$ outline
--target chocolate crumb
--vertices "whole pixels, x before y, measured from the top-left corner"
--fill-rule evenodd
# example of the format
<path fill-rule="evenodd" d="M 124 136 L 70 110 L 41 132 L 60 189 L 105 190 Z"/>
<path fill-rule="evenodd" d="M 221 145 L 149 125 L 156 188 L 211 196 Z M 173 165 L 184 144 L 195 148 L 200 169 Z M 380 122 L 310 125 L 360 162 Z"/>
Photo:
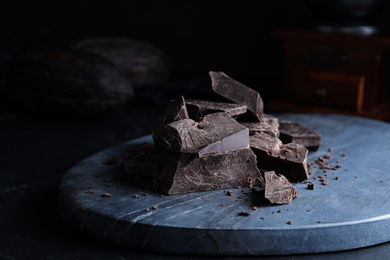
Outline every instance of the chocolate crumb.
<path fill-rule="evenodd" d="M 247 212 L 243 211 L 242 211 L 237 215 L 244 216 L 250 216 L 251 214 Z"/>
<path fill-rule="evenodd" d="M 384 180 L 381 180 L 381 182 L 384 182 Z"/>
<path fill-rule="evenodd" d="M 162 197 L 164 197 L 166 196 L 162 194 L 158 197 L 164 198 Z"/>
<path fill-rule="evenodd" d="M 232 191 L 228 191 L 226 192 L 228 196 L 232 196 L 233 194 L 233 192 Z"/>
<path fill-rule="evenodd" d="M 312 190 L 316 189 L 315 188 L 315 187 L 314 183 L 308 183 L 307 188 L 307 189 Z"/>
<path fill-rule="evenodd" d="M 332 148 L 330 146 L 328 149 L 329 152 L 332 152 Z"/>
<path fill-rule="evenodd" d="M 148 193 L 144 193 L 143 196 L 149 196 L 149 194 Z"/>
<path fill-rule="evenodd" d="M 339 163 L 338 165 L 337 163 L 336 168 L 341 168 L 342 167 Z"/>
<path fill-rule="evenodd" d="M 333 156 L 329 153 L 327 153 L 324 157 L 324 158 L 329 159 L 333 158 L 331 157 Z"/>
<path fill-rule="evenodd" d="M 307 210 L 307 212 L 310 212 L 312 210 Z"/>
<path fill-rule="evenodd" d="M 318 223 L 322 223 L 321 219 L 320 221 L 319 219 Z"/>
<path fill-rule="evenodd" d="M 339 180 L 339 179 L 338 175 L 335 179 L 335 180 Z"/>
<path fill-rule="evenodd" d="M 322 185 L 328 185 L 328 180 L 326 179 L 322 179 L 321 181 Z"/>
<path fill-rule="evenodd" d="M 93 190 L 89 190 L 85 193 L 92 194 L 95 192 Z"/>
<path fill-rule="evenodd" d="M 151 210 L 148 208 L 145 210 L 148 212 Z"/>
<path fill-rule="evenodd" d="M 221 206 L 225 206 L 225 204 L 221 204 Z"/>
<path fill-rule="evenodd" d="M 158 205 L 156 205 L 152 207 L 154 208 L 152 209 L 157 210 L 158 209 Z"/>
<path fill-rule="evenodd" d="M 99 177 L 103 175 L 103 173 L 101 172 L 99 172 L 93 175 L 95 177 Z"/>
<path fill-rule="evenodd" d="M 118 164 L 117 163 L 117 158 L 115 157 L 110 157 L 112 158 L 107 158 L 105 162 L 105 164 L 110 165 Z"/>
<path fill-rule="evenodd" d="M 280 213 L 283 211 L 279 210 L 276 212 Z"/>
<path fill-rule="evenodd" d="M 265 218 L 264 217 L 260 217 L 260 219 L 264 220 Z"/>
<path fill-rule="evenodd" d="M 257 207 L 255 206 L 252 208 L 255 212 L 257 209 Z"/>
<path fill-rule="evenodd" d="M 292 221 L 287 221 L 287 224 L 291 225 L 292 223 Z"/>
<path fill-rule="evenodd" d="M 133 197 L 135 198 L 139 198 L 141 196 L 139 195 L 134 195 Z"/>
<path fill-rule="evenodd" d="M 344 157 L 348 155 L 344 153 L 341 155 L 344 156 Z"/>
<path fill-rule="evenodd" d="M 105 193 L 101 196 L 106 197 L 111 197 L 113 196 L 109 193 Z"/>

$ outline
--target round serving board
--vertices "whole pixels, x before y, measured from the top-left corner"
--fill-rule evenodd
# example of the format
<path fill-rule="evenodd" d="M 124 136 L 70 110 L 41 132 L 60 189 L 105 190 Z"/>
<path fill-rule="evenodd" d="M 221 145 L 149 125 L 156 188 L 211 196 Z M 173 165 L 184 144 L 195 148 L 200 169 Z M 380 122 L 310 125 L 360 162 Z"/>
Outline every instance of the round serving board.
<path fill-rule="evenodd" d="M 120 166 L 124 157 L 136 149 L 144 142 L 152 142 L 151 136 L 146 136 L 100 152 L 82 161 L 64 174 L 59 187 L 59 204 L 61 215 L 70 225 L 99 239 L 123 246 L 161 252 L 208 255 L 262 255 L 325 252 L 353 249 L 390 241 L 390 162 L 389 158 L 390 144 L 390 124 L 368 119 L 347 116 L 323 114 L 280 114 L 275 116 L 282 120 L 299 122 L 322 135 L 322 145 L 317 151 L 308 153 L 308 163 L 312 163 L 318 158 L 330 153 L 333 158 L 325 160 L 332 166 L 339 164 L 341 168 L 324 172 L 323 169 L 311 167 L 312 174 L 309 180 L 315 184 L 315 190 L 308 190 L 306 183 L 294 183 L 300 195 L 288 205 L 276 205 L 256 204 L 256 193 L 248 189 L 229 189 L 234 193 L 230 197 L 225 190 L 219 190 L 166 196 L 129 182 L 116 182 L 113 178 L 118 172 L 117 166 L 105 164 L 107 158 L 118 157 Z M 322 185 L 318 177 L 328 178 L 328 185 Z M 243 211 L 251 214 L 248 216 L 239 215 Z"/>

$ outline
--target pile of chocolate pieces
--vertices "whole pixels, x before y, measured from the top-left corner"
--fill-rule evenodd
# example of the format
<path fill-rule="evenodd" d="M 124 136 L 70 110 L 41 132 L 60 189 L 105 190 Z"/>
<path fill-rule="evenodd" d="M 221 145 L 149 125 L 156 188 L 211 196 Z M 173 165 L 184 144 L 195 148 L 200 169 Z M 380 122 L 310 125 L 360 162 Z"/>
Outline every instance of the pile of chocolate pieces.
<path fill-rule="evenodd" d="M 239 188 L 265 189 L 264 197 L 274 204 L 283 204 L 290 203 L 292 199 L 298 195 L 298 191 L 290 182 L 300 182 L 309 178 L 307 159 L 308 150 L 316 150 L 321 144 L 321 135 L 296 122 L 284 121 L 263 113 L 263 102 L 258 92 L 240 83 L 221 72 L 210 71 L 211 83 L 210 100 L 186 100 L 181 96 L 172 101 L 167 109 L 152 126 L 152 135 L 154 144 L 145 143 L 135 152 L 127 156 L 124 163 L 127 174 L 148 176 L 152 185 L 166 195 L 213 190 Z"/>

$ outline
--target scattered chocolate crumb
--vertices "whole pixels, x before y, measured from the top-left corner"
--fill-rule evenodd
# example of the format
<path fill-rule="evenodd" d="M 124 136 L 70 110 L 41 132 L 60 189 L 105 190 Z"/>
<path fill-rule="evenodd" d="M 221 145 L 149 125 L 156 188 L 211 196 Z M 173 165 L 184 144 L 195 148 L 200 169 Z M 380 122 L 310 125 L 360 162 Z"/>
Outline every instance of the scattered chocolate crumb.
<path fill-rule="evenodd" d="M 348 155 L 344 153 L 341 155 L 344 156 L 344 157 Z"/>
<path fill-rule="evenodd" d="M 323 170 L 324 173 L 328 172 L 326 171 L 328 170 Z"/>
<path fill-rule="evenodd" d="M 283 211 L 279 210 L 276 212 L 280 213 Z"/>
<path fill-rule="evenodd" d="M 101 172 L 99 172 L 93 175 L 95 177 L 99 177 L 103 175 L 103 173 Z"/>
<path fill-rule="evenodd" d="M 339 180 L 339 179 L 338 175 L 335 179 L 335 180 Z"/>
<path fill-rule="evenodd" d="M 328 149 L 329 152 L 332 152 L 332 148 L 330 146 Z"/>
<path fill-rule="evenodd" d="M 307 212 L 310 212 L 312 210 L 307 210 Z"/>
<path fill-rule="evenodd" d="M 324 157 L 324 158 L 329 159 L 333 158 L 331 157 L 333 156 L 329 153 L 327 153 Z"/>
<path fill-rule="evenodd" d="M 201 199 L 204 199 L 206 197 L 202 196 L 201 195 Z"/>
<path fill-rule="evenodd" d="M 228 196 L 232 196 L 233 194 L 233 192 L 232 191 L 228 191 L 226 192 Z"/>
<path fill-rule="evenodd" d="M 135 198 L 139 198 L 141 196 L 139 195 L 134 195 L 133 197 Z"/>
<path fill-rule="evenodd" d="M 158 209 L 158 205 L 156 205 L 152 207 L 154 208 L 152 209 L 157 210 Z"/>
<path fill-rule="evenodd" d="M 309 171 L 309 175 L 311 175 L 315 173 L 313 171 Z"/>
<path fill-rule="evenodd" d="M 307 185 L 307 189 L 312 190 L 316 189 L 315 188 L 315 187 L 314 183 L 310 183 Z"/>
<path fill-rule="evenodd" d="M 164 198 L 162 197 L 164 197 L 166 196 L 162 194 L 158 197 Z"/>
<path fill-rule="evenodd" d="M 265 218 L 264 217 L 260 217 L 260 219 L 264 220 Z"/>
<path fill-rule="evenodd" d="M 339 163 L 338 165 L 337 163 L 336 168 L 341 168 L 342 167 Z"/>
<path fill-rule="evenodd" d="M 292 221 L 287 221 L 287 224 L 291 225 L 292 223 Z"/>
<path fill-rule="evenodd" d="M 322 223 L 321 219 L 320 221 L 319 219 L 318 223 Z"/>
<path fill-rule="evenodd" d="M 237 215 L 244 216 L 250 216 L 251 214 L 247 212 L 243 211 L 242 211 Z"/>
<path fill-rule="evenodd" d="M 225 204 L 221 204 L 221 206 L 225 206 Z"/>
<path fill-rule="evenodd" d="M 255 212 L 257 209 L 257 207 L 255 206 L 252 208 Z"/>
<path fill-rule="evenodd" d="M 148 212 L 151 210 L 148 208 L 145 210 Z"/>
<path fill-rule="evenodd" d="M 321 181 L 322 185 L 328 185 L 328 180 L 326 179 L 322 179 Z"/>
<path fill-rule="evenodd" d="M 105 164 L 110 165 L 118 164 L 117 163 L 117 158 L 115 157 L 110 157 L 112 158 L 107 158 L 105 162 Z"/>
<path fill-rule="evenodd" d="M 143 196 L 149 196 L 149 194 L 148 193 L 144 193 Z"/>
<path fill-rule="evenodd" d="M 85 193 L 92 194 L 95 192 L 93 190 L 89 190 Z"/>
<path fill-rule="evenodd" d="M 272 212 L 272 214 L 275 214 L 275 212 Z"/>
<path fill-rule="evenodd" d="M 101 196 L 106 197 L 111 197 L 113 196 L 109 193 L 105 193 Z"/>
<path fill-rule="evenodd" d="M 384 182 L 384 180 L 381 180 L 381 182 Z"/>
<path fill-rule="evenodd" d="M 358 178 L 358 176 L 355 176 L 355 178 Z"/>

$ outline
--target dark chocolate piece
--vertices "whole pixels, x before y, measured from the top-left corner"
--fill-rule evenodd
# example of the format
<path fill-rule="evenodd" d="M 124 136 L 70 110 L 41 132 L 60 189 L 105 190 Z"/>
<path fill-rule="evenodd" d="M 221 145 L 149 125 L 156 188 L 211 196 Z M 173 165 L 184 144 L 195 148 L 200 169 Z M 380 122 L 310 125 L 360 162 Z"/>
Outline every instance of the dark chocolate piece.
<path fill-rule="evenodd" d="M 229 115 L 233 117 L 237 117 L 239 115 L 246 113 L 247 109 L 246 105 L 241 105 L 234 103 L 218 102 L 202 100 L 193 100 L 195 99 L 189 100 L 187 98 L 186 103 L 188 113 L 191 119 L 198 121 L 202 117 L 208 114 L 219 112 L 225 112 Z"/>
<path fill-rule="evenodd" d="M 137 175 L 141 175 L 153 177 L 156 176 L 160 166 L 161 165 L 162 153 L 158 152 L 155 146 L 149 143 L 143 143 L 138 150 L 131 154 L 126 156 L 124 162 L 124 166 L 127 174 L 133 175 L 133 174 Z"/>
<path fill-rule="evenodd" d="M 308 179 L 307 157 L 308 151 L 306 148 L 299 144 L 291 143 L 284 145 L 282 143 L 279 139 L 263 133 L 260 133 L 250 137 L 250 146 L 256 155 L 259 169 L 273 170 L 283 175 L 291 181 L 302 181 Z"/>
<path fill-rule="evenodd" d="M 321 144 L 321 135 L 318 133 L 308 128 L 301 124 L 296 122 L 286 121 L 279 121 L 279 129 L 280 135 L 279 137 L 283 143 L 296 143 L 300 144 L 304 146 L 308 149 L 314 151 L 318 149 Z"/>
<path fill-rule="evenodd" d="M 249 128 L 249 135 L 254 135 L 258 133 L 264 133 L 268 134 L 273 137 L 279 137 L 279 127 L 278 118 L 276 118 L 266 114 L 263 114 L 263 118 L 262 118 L 261 122 L 239 122 L 245 127 Z"/>
<path fill-rule="evenodd" d="M 164 166 L 161 171 L 155 179 L 153 185 L 166 194 L 175 194 L 202 191 L 221 189 L 238 188 L 246 188 L 259 186 L 263 186 L 264 181 L 256 165 L 256 157 L 250 148 L 219 154 L 210 154 L 199 158 L 196 154 L 182 154 L 178 160 L 166 154 L 164 158 Z"/>
<path fill-rule="evenodd" d="M 263 101 L 259 93 L 252 89 L 244 85 L 229 77 L 222 72 L 218 72 L 210 71 L 209 74 L 211 78 L 212 82 L 212 90 L 219 95 L 231 101 L 242 105 L 246 105 L 248 110 L 254 115 L 256 121 L 261 122 L 263 114 L 263 108 L 264 106 Z"/>
<path fill-rule="evenodd" d="M 166 149 L 176 152 L 187 153 L 195 153 L 199 152 L 199 156 L 202 156 L 206 154 L 218 152 L 218 153 L 242 149 L 248 146 L 249 142 L 249 130 L 240 124 L 230 116 L 224 112 L 206 115 L 199 123 L 191 119 L 185 119 L 173 122 L 160 129 L 158 144 Z"/>
<path fill-rule="evenodd" d="M 298 190 L 287 180 L 285 176 L 281 175 L 277 175 L 274 171 L 268 171 L 264 173 L 265 187 L 265 192 L 264 196 L 273 204 L 287 204 L 291 202 L 293 198 L 298 197 Z"/>
<path fill-rule="evenodd" d="M 168 107 L 160 117 L 153 123 L 152 128 L 152 136 L 155 143 L 157 144 L 162 137 L 161 134 L 161 129 L 163 129 L 167 124 L 183 119 L 189 119 L 188 112 L 186 107 L 184 97 L 180 96 L 175 99 L 176 100 L 171 101 Z"/>

